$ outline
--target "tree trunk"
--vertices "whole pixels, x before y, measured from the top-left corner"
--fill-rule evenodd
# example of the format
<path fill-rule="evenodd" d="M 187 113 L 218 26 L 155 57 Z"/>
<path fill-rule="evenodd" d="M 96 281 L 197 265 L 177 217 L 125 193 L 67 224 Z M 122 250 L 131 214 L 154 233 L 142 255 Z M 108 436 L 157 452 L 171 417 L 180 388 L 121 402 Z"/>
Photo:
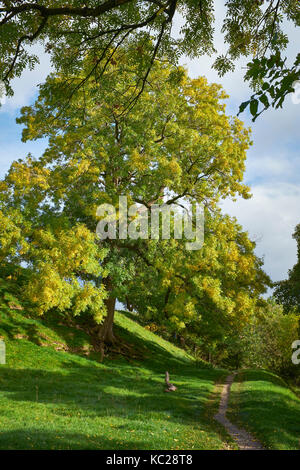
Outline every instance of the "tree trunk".
<path fill-rule="evenodd" d="M 184 349 L 186 345 L 185 340 L 183 336 L 180 336 L 180 342 L 181 348 L 183 348 Z"/>
<path fill-rule="evenodd" d="M 99 333 L 99 337 L 103 342 L 108 343 L 114 343 L 115 341 L 115 337 L 113 332 L 114 314 L 115 310 L 116 298 L 114 297 L 109 297 L 105 302 L 106 307 L 107 311 L 107 315 L 105 318 L 103 323 L 100 328 Z"/>
<path fill-rule="evenodd" d="M 116 299 L 114 296 L 110 295 L 110 292 L 112 292 L 112 284 L 110 278 L 106 278 L 104 281 L 105 287 L 109 295 L 105 301 L 106 311 L 107 309 L 107 314 L 102 325 L 100 326 L 98 334 L 99 339 L 104 343 L 113 344 L 116 340 L 113 331 L 114 318 Z"/>
<path fill-rule="evenodd" d="M 126 298 L 126 306 L 128 311 L 131 312 L 133 311 L 133 307 L 131 303 L 130 302 L 129 298 L 127 296 Z"/>

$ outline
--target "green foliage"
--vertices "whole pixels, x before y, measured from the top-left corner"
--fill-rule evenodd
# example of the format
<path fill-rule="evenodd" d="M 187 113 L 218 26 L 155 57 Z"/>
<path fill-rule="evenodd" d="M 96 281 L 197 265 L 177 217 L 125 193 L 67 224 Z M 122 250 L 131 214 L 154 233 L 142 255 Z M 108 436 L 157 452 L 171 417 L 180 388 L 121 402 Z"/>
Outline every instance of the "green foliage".
<path fill-rule="evenodd" d="M 268 301 L 265 308 L 261 308 L 251 322 L 245 329 L 240 337 L 239 347 L 242 358 L 242 365 L 249 367 L 259 367 L 267 369 L 286 376 L 290 375 L 296 377 L 299 373 L 300 367 L 292 363 L 292 343 L 299 338 L 300 327 L 299 316 L 293 312 L 284 313 L 282 306 L 278 305 L 273 301 Z"/>
<path fill-rule="evenodd" d="M 245 110 L 250 103 L 250 110 L 254 122 L 259 115 L 271 106 L 275 108 L 282 108 L 286 95 L 295 91 L 293 85 L 296 81 L 300 79 L 300 55 L 299 53 L 292 68 L 288 68 L 286 64 L 287 59 L 282 58 L 279 50 L 278 50 L 268 58 L 259 59 L 257 58 L 248 64 L 248 70 L 245 78 L 251 82 L 254 88 L 259 90 L 252 96 L 250 100 L 245 102 L 240 105 L 239 114 Z M 259 104 L 263 105 L 262 109 L 258 111 Z"/>
<path fill-rule="evenodd" d="M 241 331 L 254 315 L 261 296 L 270 281 L 261 268 L 263 262 L 254 255 L 255 245 L 237 223 L 235 219 L 222 215 L 218 210 L 211 213 L 207 210 L 205 214 L 205 233 L 203 249 L 196 251 L 188 251 L 175 240 L 169 242 L 151 243 L 147 256 L 148 265 L 147 270 L 139 269 L 133 281 L 129 283 L 127 295 L 129 302 L 143 317 L 144 321 L 150 325 L 154 323 L 171 341 L 174 334 L 184 338 L 186 347 L 207 358 L 211 357 L 217 362 L 223 354 L 224 341 Z M 155 285 L 155 289 L 148 288 Z M 126 301 L 126 297 L 120 299 Z"/>
<path fill-rule="evenodd" d="M 300 224 L 298 224 L 295 229 L 293 237 L 296 241 L 297 245 L 297 256 L 298 260 L 294 267 L 289 271 L 288 275 L 288 279 L 275 283 L 274 297 L 284 306 L 285 311 L 288 311 L 292 309 L 296 309 L 300 313 Z"/>
<path fill-rule="evenodd" d="M 38 60 L 37 56 L 30 51 L 29 45 L 39 42 L 50 56 L 56 70 L 65 76 L 69 96 L 91 76 L 99 83 L 107 71 L 109 63 L 119 66 L 118 50 L 123 46 L 132 45 L 132 57 L 137 72 L 133 82 L 128 82 L 128 86 L 132 86 L 133 95 L 129 100 L 130 104 L 137 99 L 143 91 L 151 69 L 157 59 L 162 60 L 166 59 L 176 64 L 181 55 L 194 57 L 215 52 L 213 36 L 215 2 L 211 0 L 183 0 L 179 2 L 175 0 L 167 0 L 160 2 L 149 0 L 123 0 L 109 1 L 99 4 L 93 0 L 88 0 L 83 4 L 77 0 L 70 0 L 67 5 L 63 0 L 58 0 L 54 3 L 47 0 L 36 2 L 13 0 L 8 2 L 1 0 L 0 5 L 0 79 L 6 83 L 8 93 L 12 93 L 11 82 L 14 77 L 19 76 L 25 68 L 33 68 Z M 245 79 L 251 81 L 258 69 L 264 69 L 264 74 L 274 81 L 277 73 L 268 62 L 264 63 L 266 59 L 271 60 L 275 51 L 283 51 L 288 43 L 285 25 L 288 19 L 293 25 L 300 26 L 299 6 L 297 0 L 288 0 L 282 1 L 272 0 L 268 2 L 253 0 L 230 0 L 225 3 L 225 16 L 222 30 L 228 50 L 226 54 L 218 57 L 214 65 L 221 75 L 234 68 L 235 62 L 242 57 L 253 56 L 253 60 L 249 65 Z M 291 68 L 279 70 L 279 86 L 272 105 L 281 105 L 285 96 L 291 89 L 289 82 L 295 72 L 299 74 L 297 60 Z M 80 70 L 87 55 L 92 55 L 93 59 L 81 80 L 81 85 L 73 81 L 73 73 Z M 180 14 L 182 26 L 178 38 L 172 35 L 175 13 Z"/>
<path fill-rule="evenodd" d="M 41 198 L 34 198 L 37 190 L 35 177 L 23 181 L 24 173 L 20 174 L 21 164 L 12 165 L 5 182 L 2 182 L 2 192 L 0 196 L 0 216 L 2 220 L 0 239 L 0 252 L 3 268 L 1 275 L 12 279 L 23 288 L 22 299 L 35 303 L 37 311 L 41 314 L 53 308 L 57 308 L 62 311 L 71 309 L 75 315 L 88 309 L 97 321 L 101 321 L 105 310 L 103 304 L 106 295 L 102 287 L 98 288 L 91 282 L 90 277 L 104 273 L 99 263 L 105 255 L 105 250 L 99 249 L 95 243 L 95 234 L 91 233 L 83 224 L 77 224 L 71 228 L 66 219 L 53 209 L 47 207 L 43 213 L 40 204 Z M 20 184 L 24 189 L 24 193 L 20 194 Z M 29 164 L 25 170 L 31 171 Z M 26 270 L 22 269 L 24 265 L 28 266 Z"/>

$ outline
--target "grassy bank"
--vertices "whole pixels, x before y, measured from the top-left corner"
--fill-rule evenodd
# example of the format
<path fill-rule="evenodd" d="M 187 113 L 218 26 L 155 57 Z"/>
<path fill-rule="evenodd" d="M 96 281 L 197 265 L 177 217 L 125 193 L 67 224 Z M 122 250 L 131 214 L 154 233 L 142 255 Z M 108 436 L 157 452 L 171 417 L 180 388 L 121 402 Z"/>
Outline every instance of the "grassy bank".
<path fill-rule="evenodd" d="M 183 351 L 143 328 L 122 314 L 116 314 L 116 332 L 136 352 L 140 359 L 131 360 L 118 356 L 105 359 L 103 363 L 98 362 L 99 355 L 93 351 L 89 336 L 79 329 L 67 327 L 59 322 L 44 324 L 40 320 L 25 318 L 24 313 L 9 309 L 3 304 L 0 313 L 0 337 L 5 339 L 7 350 L 7 365 L 0 365 L 0 412 L 1 416 L 0 449 L 221 449 L 226 447 L 225 436 L 206 410 L 216 381 L 227 372 L 209 368 L 206 363 L 198 364 Z M 179 388 L 175 393 L 164 393 L 164 374 L 168 369 L 172 380 Z"/>
<path fill-rule="evenodd" d="M 234 422 L 238 423 L 248 430 L 259 439 L 266 448 L 280 450 L 300 450 L 300 400 L 281 378 L 272 373 L 261 370 L 246 370 L 240 372 L 237 376 L 231 390 L 228 417 Z"/>

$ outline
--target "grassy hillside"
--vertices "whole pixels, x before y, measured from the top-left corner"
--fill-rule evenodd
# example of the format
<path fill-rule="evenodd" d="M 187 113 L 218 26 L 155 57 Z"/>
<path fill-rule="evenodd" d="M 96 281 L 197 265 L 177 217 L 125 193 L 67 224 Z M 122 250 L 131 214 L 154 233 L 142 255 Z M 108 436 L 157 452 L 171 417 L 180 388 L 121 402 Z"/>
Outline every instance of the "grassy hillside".
<path fill-rule="evenodd" d="M 46 324 L 37 319 L 24 318 L 25 311 L 12 310 L 7 305 L 15 300 L 6 298 L 0 308 L 0 337 L 5 339 L 7 350 L 7 365 L 0 365 L 0 412 L 1 416 L 0 449 L 221 449 L 226 447 L 226 439 L 222 430 L 212 419 L 206 406 L 210 401 L 215 382 L 225 375 L 226 371 L 210 369 L 205 363 L 197 364 L 184 352 L 138 325 L 122 314 L 116 314 L 116 333 L 129 343 L 140 359 L 131 360 L 118 356 L 106 359 L 101 363 L 97 362 L 99 354 L 94 352 L 89 336 L 79 329 L 66 327 L 57 318 Z M 172 380 L 179 388 L 175 393 L 164 393 L 164 374 L 168 369 Z M 215 410 L 217 402 L 212 404 L 211 413 Z"/>
<path fill-rule="evenodd" d="M 212 417 L 217 410 L 220 396 L 215 389 L 215 383 L 223 380 L 229 371 L 211 368 L 204 362 L 196 362 L 185 352 L 144 328 L 133 320 L 133 316 L 125 313 L 116 313 L 116 333 L 124 345 L 122 351 L 128 347 L 131 354 L 121 355 L 114 351 L 100 364 L 100 354 L 94 346 L 92 338 L 79 325 L 65 326 L 64 317 L 57 314 L 46 320 L 29 317 L 30 311 L 28 307 L 19 305 L 14 293 L 0 283 L 0 338 L 4 338 L 7 349 L 7 365 L 0 365 L 0 449 L 213 449 L 236 448 L 223 429 Z M 229 418 L 254 434 L 268 449 L 299 449 L 300 401 L 279 377 L 267 372 L 246 370 L 239 373 L 231 391 Z M 164 375 L 166 370 L 170 371 L 171 379 L 179 389 L 174 393 L 164 393 Z"/>
<path fill-rule="evenodd" d="M 229 418 L 234 422 L 239 422 L 242 426 L 246 428 L 262 442 L 266 448 L 281 450 L 296 450 L 300 449 L 300 399 L 291 390 L 284 381 L 273 373 L 261 370 L 246 370 L 239 373 L 231 389 Z"/>

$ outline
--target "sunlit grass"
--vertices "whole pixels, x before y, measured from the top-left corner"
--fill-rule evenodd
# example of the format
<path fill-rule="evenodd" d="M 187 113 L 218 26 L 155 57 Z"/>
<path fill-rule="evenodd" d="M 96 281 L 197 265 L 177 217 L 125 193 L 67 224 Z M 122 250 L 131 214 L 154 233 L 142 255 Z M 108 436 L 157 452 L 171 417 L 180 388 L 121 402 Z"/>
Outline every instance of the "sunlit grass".
<path fill-rule="evenodd" d="M 117 314 L 117 334 L 138 350 L 144 352 L 144 358 L 139 361 L 129 361 L 124 358 L 105 359 L 103 363 L 97 362 L 97 354 L 89 352 L 89 337 L 83 331 L 53 322 L 42 323 L 39 319 L 24 318 L 24 312 L 10 311 L 3 305 L 0 314 L 0 336 L 5 339 L 7 347 L 7 364 L 0 367 L 0 412 L 1 418 L 0 449 L 222 449 L 225 445 L 224 435 L 216 423 L 208 417 L 205 408 L 215 383 L 226 371 L 210 369 L 204 362 L 200 367 L 183 351 L 146 330 L 121 314 Z M 175 393 L 164 393 L 164 374 L 167 369 L 170 373 L 171 379 L 179 388 Z M 64 350 L 73 351 L 78 347 L 78 353 L 71 353 Z"/>
<path fill-rule="evenodd" d="M 231 413 L 229 414 L 230 420 L 239 422 L 251 432 L 259 438 L 266 448 L 281 450 L 295 450 L 300 448 L 300 400 L 287 385 L 285 382 L 273 373 L 261 370 L 246 370 L 239 373 L 231 389 L 230 404 Z"/>

